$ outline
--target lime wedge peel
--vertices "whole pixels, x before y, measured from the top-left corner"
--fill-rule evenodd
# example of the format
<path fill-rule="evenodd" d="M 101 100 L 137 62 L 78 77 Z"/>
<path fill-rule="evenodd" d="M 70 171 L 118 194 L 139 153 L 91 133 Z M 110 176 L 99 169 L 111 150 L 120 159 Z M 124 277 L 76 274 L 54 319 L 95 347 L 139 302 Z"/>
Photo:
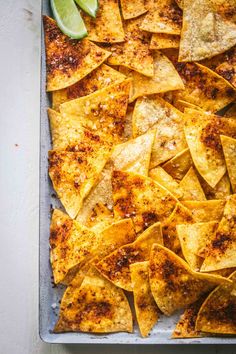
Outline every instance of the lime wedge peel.
<path fill-rule="evenodd" d="M 86 13 L 95 18 L 96 16 L 97 11 L 99 6 L 98 5 L 98 0 L 75 0 L 78 5 L 79 5 L 81 9 L 83 9 Z"/>
<path fill-rule="evenodd" d="M 88 33 L 82 18 L 78 9 L 73 0 L 50 0 L 53 14 L 58 26 L 64 34 L 74 39 L 81 39 L 85 37 Z"/>

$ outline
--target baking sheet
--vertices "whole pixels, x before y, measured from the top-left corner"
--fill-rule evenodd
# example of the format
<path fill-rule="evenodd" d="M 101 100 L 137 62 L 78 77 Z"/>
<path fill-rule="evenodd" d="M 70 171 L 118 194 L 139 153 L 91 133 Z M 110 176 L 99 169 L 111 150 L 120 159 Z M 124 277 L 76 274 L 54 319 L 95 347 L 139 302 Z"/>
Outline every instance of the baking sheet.
<path fill-rule="evenodd" d="M 96 335 L 84 333 L 70 333 L 54 334 L 52 331 L 57 318 L 59 307 L 59 301 L 65 289 L 63 286 L 53 287 L 52 276 L 49 260 L 49 230 L 51 213 L 52 207 L 61 207 L 60 203 L 57 199 L 48 176 L 48 151 L 51 147 L 51 143 L 49 125 L 47 114 L 47 109 L 50 105 L 50 97 L 45 91 L 46 71 L 43 32 L 42 28 L 42 40 L 41 91 L 41 120 L 40 125 L 41 129 L 40 138 L 40 213 L 40 267 L 39 282 L 40 286 L 39 293 L 39 333 L 42 340 L 48 343 L 108 344 L 141 344 L 145 345 L 152 344 L 236 344 L 236 338 L 222 338 L 216 337 L 185 339 L 170 339 L 174 327 L 179 318 L 180 312 L 174 316 L 161 318 L 156 325 L 148 338 L 141 338 L 136 324 L 134 328 L 134 333 L 116 333 L 100 335 Z M 42 0 L 42 14 L 51 15 L 49 4 L 49 0 Z"/>

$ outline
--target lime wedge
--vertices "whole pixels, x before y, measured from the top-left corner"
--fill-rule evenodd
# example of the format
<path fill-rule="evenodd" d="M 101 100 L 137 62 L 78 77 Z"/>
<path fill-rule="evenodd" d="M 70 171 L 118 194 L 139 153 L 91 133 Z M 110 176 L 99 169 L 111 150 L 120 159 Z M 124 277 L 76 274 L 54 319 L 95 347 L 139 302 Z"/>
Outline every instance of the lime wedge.
<path fill-rule="evenodd" d="M 63 33 L 70 37 L 74 39 L 80 39 L 87 36 L 87 30 L 84 23 L 79 11 L 73 0 L 51 0 L 51 7 L 56 21 L 59 27 Z"/>
<path fill-rule="evenodd" d="M 98 1 L 96 0 L 75 0 L 76 2 L 86 13 L 95 18 L 98 8 Z"/>

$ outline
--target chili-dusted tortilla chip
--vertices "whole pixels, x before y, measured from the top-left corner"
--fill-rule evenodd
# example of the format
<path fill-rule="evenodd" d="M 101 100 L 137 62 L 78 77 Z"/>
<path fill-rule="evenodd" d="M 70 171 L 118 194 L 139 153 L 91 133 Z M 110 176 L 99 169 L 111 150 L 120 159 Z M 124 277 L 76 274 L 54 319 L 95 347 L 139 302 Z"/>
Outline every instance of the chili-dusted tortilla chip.
<path fill-rule="evenodd" d="M 114 215 L 118 218 L 127 218 L 131 217 L 135 225 L 136 233 L 148 227 L 158 221 L 163 221 L 171 215 L 177 201 L 175 197 L 172 195 L 164 188 L 156 182 L 149 178 L 134 174 L 121 171 L 113 171 L 112 183 L 114 206 Z"/>
<path fill-rule="evenodd" d="M 216 221 L 220 221 L 222 217 L 224 209 L 225 204 L 225 200 L 209 200 L 205 201 L 182 201 L 182 204 L 186 206 L 191 212 L 194 219 L 197 223 L 201 222 Z"/>
<path fill-rule="evenodd" d="M 149 228 L 137 238 L 134 242 L 121 247 L 97 263 L 96 266 L 97 270 L 105 277 L 117 286 L 128 291 L 132 291 L 132 285 L 129 266 L 134 263 L 148 260 L 149 258 L 151 248 L 154 243 L 163 243 L 160 223 L 156 223 Z"/>
<path fill-rule="evenodd" d="M 189 149 L 187 148 L 177 154 L 173 158 L 168 161 L 162 166 L 165 171 L 169 174 L 176 180 L 179 182 L 183 179 L 186 174 L 193 164 L 193 163 Z"/>
<path fill-rule="evenodd" d="M 147 12 L 148 8 L 147 10 L 146 1 L 144 0 L 122 0 L 120 1 L 122 13 L 124 19 L 126 20 L 134 18 L 139 16 Z"/>
<path fill-rule="evenodd" d="M 61 32 L 56 23 L 51 17 L 44 16 L 45 43 L 46 51 L 47 79 L 47 91 L 52 91 L 62 89 L 71 85 L 72 85 L 83 78 L 103 63 L 111 53 L 108 52 L 92 43 L 86 39 L 80 40 L 72 40 Z"/>
<path fill-rule="evenodd" d="M 226 173 L 217 184 L 214 188 L 210 187 L 206 181 L 198 174 L 198 177 L 203 189 L 206 196 L 208 200 L 212 200 L 211 199 L 215 200 L 219 199 L 223 199 L 225 198 L 231 194 L 231 190 L 230 181 L 228 176 L 227 173 Z"/>
<path fill-rule="evenodd" d="M 183 114 L 167 102 L 158 96 L 152 96 L 150 97 L 145 97 L 138 99 L 135 105 L 133 116 L 133 133 L 135 137 L 142 134 L 151 128 L 156 128 L 156 136 L 153 147 L 150 165 L 151 169 L 171 158 L 188 146 L 187 145 L 185 140 L 183 127 L 184 123 L 184 118 Z"/>
<path fill-rule="evenodd" d="M 125 34 L 123 28 L 121 17 L 119 9 L 119 5 L 117 0 L 99 0 L 99 8 L 96 14 L 96 17 L 94 18 L 84 13 L 82 14 L 86 27 L 88 30 L 88 39 L 97 42 L 111 43 L 122 42 L 125 38 Z"/>
<path fill-rule="evenodd" d="M 209 244 L 207 250 L 207 254 L 200 271 L 213 271 L 226 268 L 236 267 L 236 259 L 235 255 L 236 249 L 236 221 L 235 217 L 236 213 L 236 194 L 230 196 L 226 203 L 223 216 L 215 235 Z"/>
<path fill-rule="evenodd" d="M 115 222 L 113 213 L 108 207 L 101 203 L 100 202 L 96 203 L 94 208 L 92 209 L 88 219 L 83 220 L 82 216 L 81 218 L 81 213 L 84 209 L 84 204 L 86 204 L 87 198 L 86 198 L 82 208 L 78 215 L 77 216 L 77 220 L 88 227 L 93 231 L 96 233 L 98 233 L 102 231 L 106 228 L 113 224 Z"/>
<path fill-rule="evenodd" d="M 155 168 L 151 170 L 150 169 L 149 176 L 165 188 L 177 198 L 179 199 L 180 198 L 183 196 L 183 191 L 179 185 L 172 177 L 172 176 L 167 173 L 162 167 L 159 166 Z"/>
<path fill-rule="evenodd" d="M 222 0 L 202 0 L 198 1 L 190 0 L 183 1 L 183 23 L 180 46 L 179 61 L 197 61 L 215 56 L 227 50 L 236 44 L 236 25 L 232 19 L 232 15 L 235 11 L 235 1 L 230 0 L 222 2 Z"/>
<path fill-rule="evenodd" d="M 152 0 L 150 5 L 149 10 L 143 21 L 141 25 L 141 29 L 147 31 L 154 33 L 165 33 L 179 35 L 181 31 L 182 19 L 182 12 L 180 8 L 179 8 L 174 0 Z"/>
<path fill-rule="evenodd" d="M 86 96 L 96 91 L 116 83 L 119 83 L 125 80 L 125 76 L 116 70 L 115 70 L 107 65 L 103 64 L 93 71 L 83 79 L 73 85 L 61 90 L 54 91 L 52 94 L 52 106 L 54 110 L 59 110 L 59 105 L 67 101 L 81 97 Z"/>
<path fill-rule="evenodd" d="M 159 49 L 174 48 L 178 48 L 179 46 L 180 38 L 178 35 L 174 35 L 163 33 L 154 33 L 152 36 L 150 45 L 150 49 L 161 50 Z"/>
<path fill-rule="evenodd" d="M 142 262 L 131 264 L 130 267 L 132 285 L 134 297 L 135 312 L 136 314 L 137 320 L 142 337 L 147 337 L 153 327 L 157 321 L 159 316 L 159 311 L 151 292 L 149 281 L 149 262 L 145 261 L 147 262 Z"/>
<path fill-rule="evenodd" d="M 223 118 L 198 111 L 188 109 L 188 114 L 185 115 L 185 136 L 196 168 L 201 175 L 212 188 L 214 188 L 226 172 L 226 168 L 220 139 L 221 134 L 229 136 L 236 137 L 236 119 Z"/>
<path fill-rule="evenodd" d="M 183 192 L 182 200 L 197 200 L 201 201 L 202 200 L 206 200 L 206 197 L 200 183 L 196 174 L 193 168 L 192 166 L 184 177 L 180 182 L 179 185 Z"/>
<path fill-rule="evenodd" d="M 75 218 L 82 205 L 83 200 L 88 194 L 93 186 L 98 180 L 101 172 L 110 154 L 110 151 L 105 145 L 98 150 L 90 151 L 80 151 L 76 152 L 58 151 L 53 150 L 49 152 L 49 174 L 53 184 L 53 186 L 70 217 Z"/>
<path fill-rule="evenodd" d="M 236 193 L 236 139 L 231 138 L 227 136 L 221 135 L 221 140 L 222 146 L 228 172 L 233 192 Z"/>
<path fill-rule="evenodd" d="M 117 143 L 123 140 L 125 119 L 128 101 L 130 86 L 130 80 L 128 79 L 121 83 L 112 85 L 104 89 L 95 92 L 87 96 L 76 99 L 64 103 L 59 107 L 63 118 L 67 115 L 72 115 L 80 122 L 83 127 L 93 131 L 100 136 L 103 136 L 106 141 L 110 141 L 113 143 Z"/>
<path fill-rule="evenodd" d="M 61 303 L 59 318 L 54 329 L 55 333 L 64 332 L 72 332 L 77 331 L 97 333 L 116 332 L 124 331 L 132 333 L 133 327 L 132 313 L 127 299 L 122 290 L 116 287 L 98 274 L 94 272 L 91 274 L 86 275 L 80 287 L 73 286 L 69 286 L 64 293 Z"/>
<path fill-rule="evenodd" d="M 158 244 L 153 244 L 150 256 L 150 268 L 149 273 L 150 285 L 153 296 L 159 308 L 165 315 L 169 316 L 178 309 L 188 306 L 196 301 L 205 293 L 212 289 L 215 285 L 228 283 L 229 279 L 216 275 L 199 273 L 192 271 L 188 265 L 184 260 L 168 249 Z"/>
<path fill-rule="evenodd" d="M 215 70 L 219 75 L 223 77 L 228 81 L 236 88 L 236 46 L 226 53 L 225 54 L 225 60 L 218 65 Z"/>

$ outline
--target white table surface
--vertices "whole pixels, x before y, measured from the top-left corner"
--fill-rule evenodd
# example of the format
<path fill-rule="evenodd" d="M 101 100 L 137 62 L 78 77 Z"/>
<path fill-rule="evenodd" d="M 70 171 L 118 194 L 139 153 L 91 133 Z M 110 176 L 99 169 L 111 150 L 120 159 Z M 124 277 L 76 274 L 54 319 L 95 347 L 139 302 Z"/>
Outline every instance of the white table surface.
<path fill-rule="evenodd" d="M 193 354 L 201 352 L 212 354 L 236 354 L 236 347 L 230 346 L 187 347 L 182 346 L 174 347 L 154 346 L 148 347 L 106 346 L 49 345 L 42 342 L 38 335 L 38 203 L 39 135 L 39 87 L 40 65 L 40 0 L 1 0 L 0 5 L 0 147 L 0 228 L 1 232 L 0 245 L 0 278 L 1 282 L 0 297 L 0 354 L 62 354 L 66 353 L 99 354 L 124 354 L 128 353 L 139 354 L 144 353 L 167 354 Z"/>

